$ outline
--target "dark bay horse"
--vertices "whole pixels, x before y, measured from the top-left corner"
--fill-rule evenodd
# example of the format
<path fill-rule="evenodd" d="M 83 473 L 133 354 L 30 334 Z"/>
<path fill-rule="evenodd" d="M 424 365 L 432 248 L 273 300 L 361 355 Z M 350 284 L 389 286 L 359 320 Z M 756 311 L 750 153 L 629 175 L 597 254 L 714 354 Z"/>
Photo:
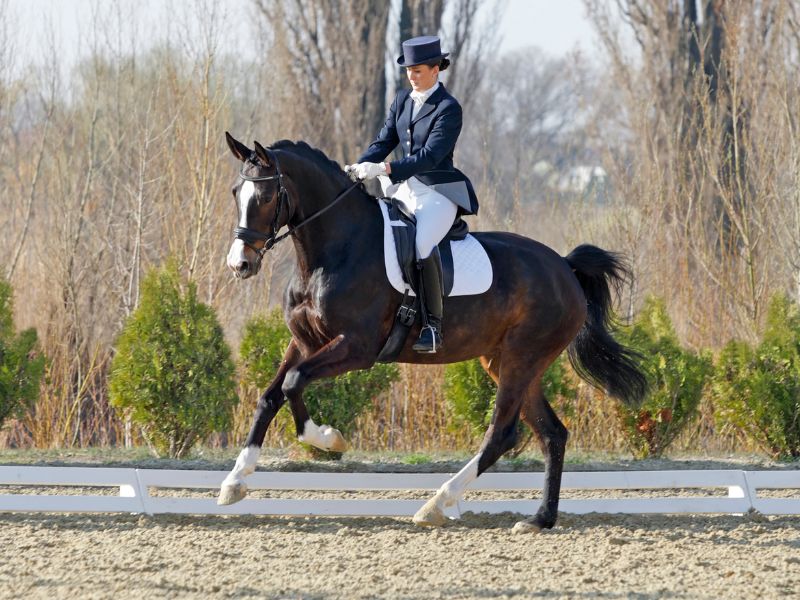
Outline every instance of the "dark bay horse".
<path fill-rule="evenodd" d="M 279 238 L 277 231 L 288 225 L 296 255 L 296 269 L 284 296 L 285 319 L 293 337 L 272 383 L 258 400 L 251 431 L 231 473 L 222 484 L 218 504 L 231 504 L 246 496 L 245 477 L 254 471 L 268 425 L 288 399 L 300 439 L 323 449 L 344 451 L 344 440 L 337 430 L 312 422 L 302 399 L 303 391 L 313 380 L 373 366 L 388 336 L 402 297 L 387 280 L 384 264 L 382 214 L 376 200 L 348 178 L 339 165 L 303 142 L 280 141 L 266 149 L 256 142 L 253 151 L 226 133 L 229 148 L 242 165 L 232 192 L 239 209 L 239 222 L 227 262 L 238 278 L 256 275 L 264 254 Z M 552 527 L 556 521 L 567 431 L 545 398 L 542 388 L 542 374 L 566 347 L 577 374 L 627 403 L 639 403 L 646 391 L 646 380 L 636 363 L 636 355 L 616 342 L 610 333 L 611 291 L 628 274 L 619 256 L 590 245 L 579 246 L 566 257 L 531 239 L 509 232 L 474 233 L 487 251 L 495 271 L 491 287 L 484 294 L 445 298 L 444 320 L 445 346 L 435 354 L 417 354 L 410 349 L 420 330 L 417 323 L 396 361 L 411 363 L 452 363 L 477 357 L 498 386 L 492 419 L 478 453 L 415 514 L 414 523 L 439 526 L 446 521 L 442 509 L 457 502 L 467 485 L 494 464 L 500 456 L 515 445 L 518 420 L 522 418 L 538 435 L 545 462 L 545 483 L 541 505 L 535 517 L 517 524 L 516 529 L 533 531 Z"/>

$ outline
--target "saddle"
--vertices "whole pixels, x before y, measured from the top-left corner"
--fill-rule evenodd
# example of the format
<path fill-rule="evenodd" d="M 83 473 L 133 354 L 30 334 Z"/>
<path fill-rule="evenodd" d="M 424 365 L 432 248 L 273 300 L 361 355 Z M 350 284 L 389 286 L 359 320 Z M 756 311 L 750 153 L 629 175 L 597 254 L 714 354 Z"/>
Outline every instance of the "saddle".
<path fill-rule="evenodd" d="M 415 241 L 416 237 L 416 220 L 413 214 L 406 212 L 404 205 L 393 198 L 382 198 L 382 202 L 386 202 L 398 261 L 405 285 L 411 288 L 415 295 L 417 294 Z M 454 278 L 454 266 L 453 255 L 450 242 L 464 240 L 469 232 L 468 224 L 458 215 L 450 229 L 434 251 L 438 256 L 442 266 L 443 282 L 443 293 L 446 298 L 453 291 Z"/>
<path fill-rule="evenodd" d="M 404 205 L 393 198 L 383 198 L 378 201 L 386 204 L 382 207 L 387 210 L 397 261 L 402 275 L 403 297 L 389 336 L 377 359 L 378 362 L 392 362 L 402 350 L 410 330 L 419 317 L 418 270 L 416 264 L 416 220 L 413 214 L 406 212 Z M 465 240 L 469 231 L 467 223 L 459 216 L 454 222 L 451 228 L 434 251 L 442 264 L 443 284 L 443 293 L 446 298 L 453 290 L 455 270 L 451 242 Z M 395 257 L 387 258 L 387 263 Z M 398 287 L 397 282 L 392 282 L 394 286 Z"/>

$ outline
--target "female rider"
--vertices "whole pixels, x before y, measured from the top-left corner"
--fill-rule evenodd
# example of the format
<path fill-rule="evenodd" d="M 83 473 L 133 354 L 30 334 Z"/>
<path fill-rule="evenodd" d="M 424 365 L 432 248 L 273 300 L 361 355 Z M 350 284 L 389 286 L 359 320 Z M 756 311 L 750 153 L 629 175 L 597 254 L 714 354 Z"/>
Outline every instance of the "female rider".
<path fill-rule="evenodd" d="M 360 179 L 379 178 L 385 196 L 396 198 L 416 217 L 416 254 L 422 292 L 424 326 L 413 348 L 416 352 L 433 353 L 442 346 L 441 324 L 442 318 L 442 269 L 439 255 L 434 250 L 450 229 L 458 214 L 477 214 L 478 202 L 469 179 L 453 166 L 453 153 L 462 125 L 462 108 L 438 80 L 438 74 L 449 66 L 448 53 L 441 53 L 439 37 L 425 36 L 410 39 L 402 43 L 403 54 L 396 61 L 405 69 L 412 89 L 400 90 L 392 103 L 386 120 L 376 139 L 355 164 L 346 166 L 348 173 Z M 382 162 L 400 144 L 404 156 L 398 160 Z"/>

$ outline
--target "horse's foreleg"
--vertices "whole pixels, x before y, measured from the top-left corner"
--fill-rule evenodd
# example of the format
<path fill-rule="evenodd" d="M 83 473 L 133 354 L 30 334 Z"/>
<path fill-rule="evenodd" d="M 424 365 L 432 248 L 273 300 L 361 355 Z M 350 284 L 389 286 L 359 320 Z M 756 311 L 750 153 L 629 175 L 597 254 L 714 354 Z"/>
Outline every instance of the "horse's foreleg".
<path fill-rule="evenodd" d="M 327 451 L 344 452 L 346 448 L 345 440 L 339 431 L 327 425 L 316 425 L 310 417 L 302 400 L 303 391 L 313 380 L 339 375 L 354 369 L 371 367 L 371 362 L 354 354 L 351 345 L 344 336 L 339 335 L 312 355 L 298 364 L 287 373 L 283 386 L 283 392 L 291 405 L 298 436 L 301 441 Z"/>
<path fill-rule="evenodd" d="M 522 408 L 522 418 L 538 436 L 544 457 L 545 467 L 545 481 L 541 506 L 534 517 L 518 522 L 513 529 L 519 532 L 538 531 L 544 528 L 552 528 L 557 520 L 558 507 L 564 458 L 568 432 L 546 399 L 538 382 Z"/>
<path fill-rule="evenodd" d="M 254 472 L 265 436 L 269 425 L 286 400 L 281 388 L 283 384 L 287 373 L 301 358 L 300 353 L 293 339 L 287 348 L 282 362 L 273 380 L 265 392 L 259 398 L 254 415 L 254 419 L 243 449 L 240 453 L 232 470 L 222 483 L 217 504 L 226 505 L 234 503 L 244 498 L 247 492 L 246 476 Z"/>
<path fill-rule="evenodd" d="M 518 377 L 501 377 L 492 418 L 479 452 L 457 474 L 442 485 L 437 492 L 413 517 L 414 524 L 429 526 L 442 526 L 446 521 L 443 509 L 456 503 L 462 496 L 467 486 L 496 462 L 499 457 L 515 445 L 517 438 L 517 428 L 520 409 L 528 383 Z"/>

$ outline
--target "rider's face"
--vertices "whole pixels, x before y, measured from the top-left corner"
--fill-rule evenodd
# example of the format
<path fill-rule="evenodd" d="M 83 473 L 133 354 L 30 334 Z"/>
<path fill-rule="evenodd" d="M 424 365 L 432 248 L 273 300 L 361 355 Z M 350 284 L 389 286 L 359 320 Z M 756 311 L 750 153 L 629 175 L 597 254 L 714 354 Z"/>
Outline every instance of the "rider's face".
<path fill-rule="evenodd" d="M 437 81 L 439 70 L 438 66 L 431 67 L 427 65 L 416 65 L 406 68 L 407 77 L 411 84 L 414 91 L 424 92 L 433 86 Z"/>

